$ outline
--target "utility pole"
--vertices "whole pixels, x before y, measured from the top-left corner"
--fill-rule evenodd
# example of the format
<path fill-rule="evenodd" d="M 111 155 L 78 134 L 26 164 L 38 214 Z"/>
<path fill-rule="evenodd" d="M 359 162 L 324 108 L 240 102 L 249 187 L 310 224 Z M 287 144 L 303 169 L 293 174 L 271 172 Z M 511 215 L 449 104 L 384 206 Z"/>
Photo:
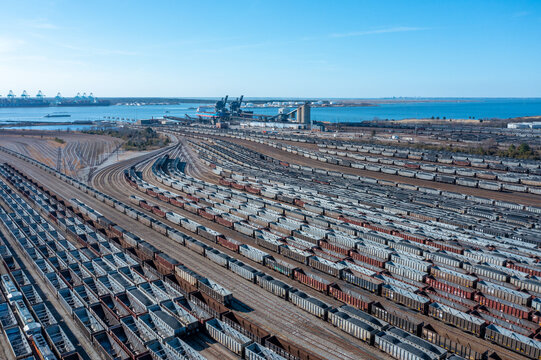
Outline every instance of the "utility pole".
<path fill-rule="evenodd" d="M 62 148 L 60 147 L 58 148 L 57 157 L 57 171 L 61 172 L 61 162 L 62 152 Z"/>

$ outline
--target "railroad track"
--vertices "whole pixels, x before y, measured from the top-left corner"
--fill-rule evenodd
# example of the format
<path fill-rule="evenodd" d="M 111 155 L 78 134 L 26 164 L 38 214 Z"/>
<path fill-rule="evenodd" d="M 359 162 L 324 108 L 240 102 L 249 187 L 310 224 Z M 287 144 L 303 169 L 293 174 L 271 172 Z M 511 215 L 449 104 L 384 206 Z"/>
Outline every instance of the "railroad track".
<path fill-rule="evenodd" d="M 185 260 L 186 254 L 181 254 L 175 249 L 179 246 L 168 238 L 160 235 L 165 241 L 155 243 L 144 237 L 147 241 L 167 252 L 200 274 L 213 278 L 214 274 L 223 274 L 219 282 L 235 293 L 237 298 L 252 308 L 263 310 L 255 315 L 248 313 L 242 314 L 260 325 L 262 320 L 273 327 L 272 332 L 288 339 L 297 338 L 301 345 L 319 354 L 325 354 L 328 359 L 336 358 L 336 354 L 340 354 L 337 359 L 356 359 L 359 353 L 364 353 L 363 358 L 384 359 L 389 357 L 374 348 L 359 342 L 348 335 L 335 329 L 329 324 L 321 320 L 317 320 L 309 314 L 305 314 L 291 304 L 284 300 L 277 301 L 274 297 L 269 298 L 257 285 L 247 283 L 233 274 L 224 273 L 223 268 L 209 260 L 205 258 L 207 264 L 201 267 L 201 262 L 192 263 Z M 123 170 L 135 164 L 151 165 L 150 161 L 156 157 L 170 152 L 175 149 L 169 149 L 165 151 L 115 164 L 100 171 L 94 178 L 94 183 L 97 188 L 121 201 L 129 203 L 129 196 L 133 194 L 124 179 Z M 352 341 L 358 342 L 352 351 Z M 303 344 L 301 337 L 308 343 L 308 347 Z M 173 226 L 183 232 L 187 231 L 179 227 Z M 204 240 L 199 237 L 190 233 L 189 235 Z M 170 246 L 164 249 L 164 242 Z M 209 274 L 209 267 L 214 271 Z M 145 212 L 151 216 L 155 216 L 151 213 Z M 117 223 L 118 217 L 113 217 Z M 242 262 L 248 262 L 244 258 Z M 332 343 L 329 337 L 333 337 Z M 269 313 L 264 312 L 271 309 Z M 228 280 L 224 281 L 227 276 Z M 288 312 L 284 312 L 287 308 Z"/>
<path fill-rule="evenodd" d="M 186 162 L 186 168 L 185 173 L 193 177 L 211 182 L 217 184 L 219 180 L 217 176 L 213 174 L 204 166 L 202 166 L 201 162 L 197 160 L 197 156 L 193 152 L 191 148 L 183 137 L 177 137 L 181 146 L 178 151 L 176 155 Z M 175 156 L 171 156 L 172 158 Z"/>
<path fill-rule="evenodd" d="M 321 162 L 317 160 L 310 159 L 262 144 L 250 141 L 213 135 L 207 135 L 210 137 L 227 141 L 244 146 L 248 149 L 268 155 L 287 162 L 310 167 L 358 175 L 378 179 L 387 180 L 432 188 L 436 188 L 441 190 L 452 191 L 470 195 L 480 196 L 493 199 L 514 202 L 526 205 L 538 206 L 541 200 L 541 196 L 532 194 L 518 193 L 507 193 L 467 187 L 458 185 L 441 183 L 425 180 L 408 178 L 400 176 L 352 168 Z"/>
<path fill-rule="evenodd" d="M 123 179 L 123 175 L 122 170 L 126 167 L 130 166 L 131 163 L 136 163 L 142 161 L 140 157 L 135 159 L 132 159 L 126 162 L 126 164 L 116 164 L 111 166 L 112 170 L 116 171 L 116 177 L 112 176 L 112 174 L 102 183 L 106 185 L 109 184 L 108 181 L 112 181 L 114 179 L 113 183 L 116 184 L 115 188 L 111 187 L 106 187 L 103 191 L 114 195 L 117 197 L 114 190 L 122 190 L 127 186 Z M 53 191 L 57 192 L 66 198 L 73 195 L 68 191 L 68 196 L 62 194 L 66 194 L 65 184 L 61 183 L 60 187 L 56 186 L 56 190 L 51 187 Z M 105 215 L 109 217 L 111 216 L 105 213 L 111 213 L 111 209 L 98 202 L 101 206 L 97 209 Z M 309 318 L 301 321 L 307 321 L 306 323 L 302 322 L 299 324 L 301 328 L 307 324 L 313 324 L 313 318 Z M 24 167 L 40 170 L 27 163 L 20 162 L 26 166 Z M 513 353 L 510 353 L 508 358 L 522 358 Z M 147 155 L 143 156 L 143 160 L 150 161 L 152 156 Z M 84 201 L 89 201 L 89 203 L 95 202 L 95 199 L 89 197 Z M 52 182 L 58 182 L 58 180 L 47 173 L 46 175 L 51 176 L 53 180 Z M 113 214 L 113 218 L 117 220 L 116 212 L 112 210 Z M 298 328 L 293 328 L 292 330 L 295 334 L 299 331 Z M 506 351 L 499 351 L 504 349 L 499 348 L 497 352 L 504 354 Z M 84 194 L 86 197 L 86 194 L 81 193 L 80 198 L 84 199 Z M 223 272 L 222 267 L 217 270 Z M 460 332 L 459 336 L 464 336 L 464 334 Z M 144 226 L 143 227 L 148 233 L 148 229 Z M 475 338 L 476 341 L 481 341 L 479 338 Z M 102 207 L 108 209 L 102 211 Z M 119 222 L 119 225 L 124 226 L 123 224 Z M 127 191 L 125 196 L 129 196 Z M 381 302 L 381 298 L 377 299 Z M 131 229 L 131 226 L 126 228 Z M 135 224 L 134 220 L 131 222 Z M 159 236 L 155 233 L 157 238 Z M 141 226 L 136 226 L 139 228 Z M 45 184 L 43 185 L 50 186 Z M 281 323 L 278 325 L 282 325 Z"/>
<path fill-rule="evenodd" d="M 330 336 L 334 336 L 341 340 L 347 338 L 335 330 L 330 332 L 317 328 L 321 335 L 315 334 L 313 336 L 304 334 L 304 341 L 309 340 L 311 349 L 317 349 L 324 355 L 329 349 L 333 350 L 333 354 L 329 353 L 327 358 L 353 359 L 357 358 L 357 355 L 365 353 L 364 358 L 387 359 L 388 357 L 374 349 L 369 350 L 374 351 L 376 355 L 367 353 L 357 346 L 354 350 L 347 351 L 339 350 L 346 345 L 351 348 L 350 339 L 345 340 L 342 344 L 335 341 L 333 347 L 330 342 L 324 342 Z M 273 315 L 268 317 L 275 321 L 275 326 L 283 331 L 276 331 L 274 332 L 288 338 L 294 333 L 298 333 L 298 325 L 292 321 L 302 316 L 304 323 L 311 322 L 312 318 L 308 315 L 295 315 L 290 321 L 290 326 L 284 326 L 284 318 L 282 312 L 284 304 L 279 307 L 274 306 L 275 314 L 280 313 L 281 319 Z M 210 263 L 202 267 L 199 261 L 193 262 L 188 262 L 185 254 L 175 250 L 172 254 L 183 260 L 185 264 L 205 275 L 210 276 L 204 273 L 208 273 L 207 268 L 214 266 L 214 274 L 223 272 L 222 268 L 207 260 Z M 63 183 L 59 184 L 57 179 L 53 177 L 42 183 L 57 193 L 66 198 L 74 196 L 73 189 L 66 189 Z M 232 282 L 228 283 L 231 286 L 235 285 L 235 290 L 247 294 L 257 293 L 260 289 L 254 285 L 250 288 L 231 273 Z M 24 171 L 41 180 L 42 176 L 48 174 L 37 174 L 32 167 L 27 164 L 21 164 L 17 162 L 17 166 L 24 168 Z M 116 220 L 118 214 L 110 209 L 102 209 L 103 204 L 99 203 L 100 206 L 93 205 L 105 215 Z M 136 227 L 142 237 L 150 238 L 142 234 L 149 232 L 147 228 L 137 223 Z M 91 205 L 95 200 L 83 193 L 76 195 Z M 169 239 L 156 234 L 152 231 L 157 238 L 156 245 L 163 245 L 164 240 L 171 242 Z M 134 225 L 119 222 L 120 225 L 131 229 Z M 259 301 L 251 295 L 249 301 L 254 302 Z M 299 309 L 293 308 L 292 313 L 297 313 Z M 270 300 L 274 305 L 274 299 Z M 189 254 L 189 259 L 193 258 Z M 122 166 L 113 166 L 117 168 Z M 339 354 L 338 358 L 335 354 Z"/>
<path fill-rule="evenodd" d="M 354 352 L 341 350 L 351 348 L 353 338 L 331 327 L 325 322 L 317 320 L 317 324 L 321 322 L 325 325 L 312 326 L 312 331 L 306 333 L 306 323 L 311 324 L 315 322 L 313 316 L 306 314 L 299 314 L 300 311 L 291 304 L 285 301 L 276 302 L 274 298 L 262 293 L 260 288 L 253 284 L 246 283 L 234 275 L 225 274 L 222 268 L 209 260 L 205 267 L 201 267 L 200 262 L 192 264 L 182 260 L 184 256 L 178 255 L 174 248 L 178 246 L 168 238 L 163 237 L 171 246 L 166 251 L 180 260 L 187 266 L 204 275 L 212 277 L 214 275 L 206 275 L 208 266 L 211 266 L 217 273 L 222 274 L 222 280 L 228 275 L 231 279 L 226 282 L 220 282 L 234 292 L 241 301 L 246 303 L 252 308 L 267 310 L 272 310 L 268 313 L 262 313 L 258 312 L 257 316 L 244 313 L 255 322 L 260 324 L 262 319 L 273 326 L 273 333 L 292 339 L 292 333 L 297 339 L 301 336 L 309 341 L 310 350 L 320 349 L 316 353 L 325 354 L 333 343 L 326 341 L 330 335 L 334 337 L 333 353 L 340 353 L 340 359 L 355 359 L 357 352 L 365 353 L 363 358 L 388 358 L 385 354 L 381 353 L 375 349 L 359 343 Z M 107 168 L 96 175 L 94 182 L 98 188 L 105 186 L 102 190 L 124 201 L 128 202 L 129 197 L 132 193 L 124 179 L 123 169 L 141 161 L 148 163 L 153 157 L 142 159 L 132 159 L 127 165 L 117 164 Z M 163 243 L 156 243 L 155 246 L 163 248 Z M 333 354 L 329 353 L 327 358 L 335 358 Z M 288 314 L 283 312 L 285 308 L 289 308 Z M 362 346 L 366 346 L 368 350 L 363 350 Z M 299 317 L 302 321 L 299 325 Z M 186 231 L 178 227 L 179 230 Z"/>
<path fill-rule="evenodd" d="M 444 324 L 432 318 L 418 313 L 412 310 L 407 309 L 408 316 L 431 325 L 441 336 L 445 336 L 456 342 L 468 347 L 468 345 L 481 353 L 492 345 L 487 341 L 466 333 L 456 328 Z M 181 215 L 192 219 L 204 225 L 243 242 L 259 248 L 252 239 L 228 228 L 222 226 L 186 211 L 177 208 L 166 203 L 160 202 L 161 207 L 181 214 Z M 157 181 L 151 171 L 151 167 L 148 164 L 142 167 L 144 177 L 146 174 L 146 181 L 155 186 L 164 187 L 164 185 Z M 367 292 L 363 292 L 364 295 L 381 304 L 386 308 L 392 308 L 396 306 L 394 302 Z M 298 266 L 304 269 L 318 273 L 318 275 L 332 282 L 343 284 L 344 282 L 312 268 L 305 266 Z M 138 191 L 137 195 L 155 204 L 158 200 Z M 300 287 L 297 282 L 292 283 L 290 278 L 279 279 L 293 286 Z M 257 263 L 248 261 L 244 258 L 240 260 L 248 263 L 253 267 L 257 267 Z M 519 354 L 509 353 L 510 358 L 522 358 Z M 172 193 L 179 193 L 176 190 L 169 188 Z M 229 255 L 236 255 L 232 252 L 225 252 Z M 154 213 L 146 212 L 150 216 L 154 216 Z M 276 257 L 281 258 L 280 255 L 271 254 Z M 260 248 L 260 250 L 267 251 L 266 249 Z M 289 259 L 283 258 L 283 260 L 290 261 Z M 203 243 L 208 240 L 202 239 Z M 316 297 L 322 293 L 317 293 Z"/>
<path fill-rule="evenodd" d="M 75 196 L 89 204 L 109 218 L 118 221 L 118 212 L 102 204 L 103 208 L 96 206 L 100 203 L 95 201 L 92 205 L 92 198 L 86 194 L 77 190 L 77 189 L 65 186 L 66 184 L 62 182 L 55 181 L 55 177 L 52 177 L 48 174 L 41 172 L 40 169 L 32 169 L 32 166 L 27 163 L 21 162 L 9 161 L 16 167 L 23 172 L 35 178 L 41 183 L 55 193 L 66 199 Z M 201 348 L 204 349 L 205 356 L 211 359 L 235 359 L 237 358 L 224 348 L 211 340 L 207 342 L 200 340 L 201 344 Z M 119 224 L 128 228 L 133 228 L 133 232 L 145 238 L 150 238 L 149 233 L 154 232 L 149 230 L 145 226 L 136 222 L 129 224 L 119 221 Z M 160 238 L 157 242 L 163 241 Z M 147 230 L 145 233 L 145 227 Z"/>
<path fill-rule="evenodd" d="M 11 251 L 21 268 L 29 278 L 33 284 L 38 285 L 36 290 L 45 302 L 47 306 L 53 305 L 55 313 L 52 314 L 57 320 L 61 319 L 59 323 L 63 330 L 70 338 L 73 344 L 77 349 L 84 360 L 91 359 L 104 359 L 100 353 L 96 351 L 90 339 L 81 330 L 72 317 L 59 302 L 58 295 L 52 292 L 42 276 L 38 273 L 35 265 L 21 249 L 16 238 L 14 238 L 10 232 L 2 226 L 0 226 L 0 232 L 7 243 Z M 3 200 L 0 200 L 0 206 L 6 210 L 10 208 Z M 18 193 L 17 189 L 7 181 L 6 183 L 14 192 Z M 66 234 L 53 224 L 50 224 L 60 233 Z M 8 356 L 7 359 L 12 358 Z"/>
<path fill-rule="evenodd" d="M 473 344 L 473 348 L 480 340 L 479 338 L 466 334 L 455 328 L 445 325 L 440 322 L 435 320 L 411 311 L 408 315 L 420 321 L 431 324 L 436 331 L 441 335 L 445 335 L 454 341 L 463 344 L 467 346 Z M 237 232 L 200 217 L 184 210 L 179 209 L 165 203 L 159 203 L 162 208 L 179 213 L 183 216 L 190 218 L 204 225 L 243 242 L 259 248 L 251 239 Z M 151 172 L 151 163 L 146 162 L 145 165 L 140 167 L 144 176 L 146 175 L 150 183 L 157 186 L 164 186 L 155 180 Z M 367 292 L 366 294 L 373 300 L 380 303 L 387 308 L 396 306 L 392 302 L 386 299 Z M 316 270 L 319 275 L 332 282 L 341 284 L 344 282 Z M 239 258 L 244 262 L 255 268 L 266 269 L 258 264 L 250 261 L 244 258 Z M 151 202 L 156 202 L 156 199 L 137 191 L 137 195 Z M 284 276 L 280 280 L 299 288 L 299 284 Z M 305 292 L 313 294 L 317 297 L 321 297 L 323 295 L 309 288 L 308 290 L 301 288 Z M 338 303 L 333 299 L 329 297 L 324 300 L 331 305 Z M 229 256 L 238 257 L 238 254 L 230 251 L 225 251 Z M 125 182 L 122 172 L 116 181 Z M 208 240 L 189 234 L 208 244 Z M 279 255 L 273 254 L 273 256 L 287 261 L 288 260 Z M 306 270 L 313 271 L 314 269 L 303 266 L 298 266 Z M 140 209 L 148 215 L 154 217 L 153 213 Z M 181 227 L 173 226 L 179 230 L 185 232 Z M 468 339 L 468 343 L 464 344 L 464 338 Z M 485 346 L 490 346 L 487 341 Z M 265 248 L 260 250 L 268 251 Z M 484 350 L 486 347 L 477 350 Z M 131 193 L 126 190 L 126 194 Z M 177 191 L 169 189 L 173 192 Z M 127 188 L 124 185 L 123 189 Z"/>
<path fill-rule="evenodd" d="M 319 151 L 320 148 L 314 143 L 307 143 L 284 140 L 269 140 L 275 142 L 282 144 L 289 145 L 313 151 Z M 446 165 L 444 163 L 425 160 L 419 159 L 401 159 L 407 161 L 413 161 L 417 163 L 428 164 L 432 165 L 441 166 Z M 447 164 L 450 166 L 460 169 L 487 170 L 478 168 L 472 166 L 452 164 Z M 496 173 L 512 173 L 514 172 L 505 170 L 494 169 L 487 169 L 490 171 Z M 397 158 L 392 156 L 388 156 L 383 154 L 373 155 L 376 157 L 396 160 Z M 344 152 L 357 154 L 366 156 L 366 153 L 358 151 L 350 150 L 343 150 Z M 352 159 L 345 156 L 337 155 L 332 155 L 344 159 Z M 342 150 L 333 149 L 333 150 L 342 151 Z"/>
<path fill-rule="evenodd" d="M 63 134 L 57 135 L 67 141 L 62 150 L 62 160 L 63 172 L 77 178 L 80 178 L 80 170 L 101 164 L 105 158 L 104 156 L 106 152 L 110 152 L 122 144 L 122 140 L 103 136 L 94 135 L 90 138 L 85 135 L 77 134 Z M 0 137 L 0 142 L 6 147 L 25 155 L 32 157 L 54 167 L 56 165 L 58 144 L 54 143 L 50 134 L 40 138 L 41 133 L 31 134 L 22 138 L 19 133 L 12 131 L 8 131 Z"/>

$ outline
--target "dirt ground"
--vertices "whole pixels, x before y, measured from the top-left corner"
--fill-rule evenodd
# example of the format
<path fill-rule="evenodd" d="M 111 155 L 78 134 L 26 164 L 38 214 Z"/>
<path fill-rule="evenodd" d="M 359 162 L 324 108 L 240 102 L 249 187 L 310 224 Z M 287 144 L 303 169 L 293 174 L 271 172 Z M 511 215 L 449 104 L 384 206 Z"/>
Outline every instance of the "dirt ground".
<path fill-rule="evenodd" d="M 97 166 L 106 160 L 112 152 L 122 144 L 122 139 L 99 135 L 92 135 L 74 132 L 35 130 L 0 130 L 0 145 L 23 154 L 29 156 L 54 168 L 59 168 L 68 175 L 82 179 L 88 172 L 90 168 Z M 57 163 L 60 155 L 60 165 Z"/>

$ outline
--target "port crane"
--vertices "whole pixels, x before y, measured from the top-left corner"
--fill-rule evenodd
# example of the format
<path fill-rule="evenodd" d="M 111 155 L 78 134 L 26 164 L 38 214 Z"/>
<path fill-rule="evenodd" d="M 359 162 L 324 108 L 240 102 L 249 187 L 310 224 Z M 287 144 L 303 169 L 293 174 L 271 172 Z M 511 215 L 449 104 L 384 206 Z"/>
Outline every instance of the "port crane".
<path fill-rule="evenodd" d="M 222 98 L 216 102 L 215 106 L 215 110 L 216 116 L 221 117 L 223 117 L 227 115 L 228 114 L 227 105 L 228 95 L 226 95 L 225 98 Z"/>
<path fill-rule="evenodd" d="M 243 99 L 244 96 L 242 95 L 238 98 L 230 103 L 230 112 L 232 116 L 241 116 L 242 112 L 241 107 Z"/>
<path fill-rule="evenodd" d="M 258 120 L 272 122 L 298 122 L 306 124 L 310 124 L 310 106 L 308 102 L 292 110 L 288 110 L 287 108 L 280 108 L 277 115 L 271 115 L 255 114 L 251 111 L 243 111 L 241 108 L 244 97 L 244 94 L 229 103 L 228 102 L 229 97 L 227 94 L 215 103 L 215 113 L 198 113 L 196 117 L 200 120 L 207 119 L 213 123 L 231 121 L 235 121 Z M 190 116 L 186 115 L 186 119 L 192 119 Z"/>

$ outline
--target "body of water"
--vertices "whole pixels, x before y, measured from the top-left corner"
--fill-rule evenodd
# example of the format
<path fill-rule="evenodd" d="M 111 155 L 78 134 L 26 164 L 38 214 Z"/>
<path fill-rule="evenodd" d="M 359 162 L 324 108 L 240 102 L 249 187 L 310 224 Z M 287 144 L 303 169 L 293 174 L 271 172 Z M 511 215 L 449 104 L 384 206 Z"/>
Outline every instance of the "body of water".
<path fill-rule="evenodd" d="M 398 102 L 378 104 L 377 106 L 355 107 L 314 108 L 311 112 L 313 121 L 342 122 L 357 122 L 377 119 L 381 120 L 392 119 L 443 117 L 450 118 L 466 118 L 473 117 L 477 119 L 506 118 L 541 115 L 541 99 L 467 99 L 439 101 L 435 100 L 427 102 Z M 195 115 L 197 106 L 204 104 L 190 103 L 176 105 L 157 105 L 135 106 L 118 105 L 102 107 L 23 108 L 0 108 L 0 123 L 28 121 L 51 122 L 76 121 L 122 120 L 129 121 L 137 119 L 161 118 L 165 115 L 181 117 L 186 114 Z M 277 113 L 278 108 L 253 108 L 254 113 L 259 114 L 273 115 Z M 45 115 L 60 112 L 70 114 L 72 117 L 44 118 Z"/>
<path fill-rule="evenodd" d="M 132 121 L 138 119 L 160 118 L 166 115 L 182 117 L 186 114 L 195 114 L 197 107 L 201 104 L 193 104 L 187 103 L 179 105 L 157 105 L 135 106 L 122 105 L 104 106 L 68 107 L 47 107 L 25 108 L 0 108 L 0 123 L 28 121 L 37 122 L 60 122 L 83 121 L 116 120 Z M 59 113 L 72 115 L 69 117 L 44 117 L 49 114 L 57 114 Z"/>
<path fill-rule="evenodd" d="M 541 99 L 466 99 L 458 101 L 404 102 L 384 103 L 376 106 L 358 107 L 311 108 L 311 118 L 315 121 L 340 122 L 358 122 L 370 120 L 394 120 L 416 118 L 428 118 L 435 117 L 458 118 L 462 119 L 472 117 L 480 119 L 502 118 L 502 119 L 527 116 L 541 116 Z M 276 114 L 278 109 L 255 108 L 253 113 L 270 114 Z"/>
<path fill-rule="evenodd" d="M 69 130 L 70 131 L 80 131 L 89 130 L 96 127 L 94 125 L 82 124 L 75 124 L 71 125 L 49 125 L 27 126 L 17 126 L 9 127 L 9 129 L 28 130 L 46 130 L 65 131 Z"/>

